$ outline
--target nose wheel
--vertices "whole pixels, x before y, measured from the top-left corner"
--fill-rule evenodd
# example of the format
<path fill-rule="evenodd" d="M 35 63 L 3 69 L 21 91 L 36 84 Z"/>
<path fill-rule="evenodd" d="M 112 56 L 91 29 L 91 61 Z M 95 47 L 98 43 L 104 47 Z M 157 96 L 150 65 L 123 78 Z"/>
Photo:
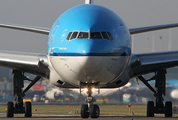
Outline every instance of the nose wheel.
<path fill-rule="evenodd" d="M 87 104 L 83 104 L 81 108 L 81 117 L 84 118 L 88 118 L 89 116 L 88 105 Z"/>
<path fill-rule="evenodd" d="M 95 104 L 90 107 L 90 112 L 91 118 L 98 118 L 100 113 L 100 110 L 98 105 Z"/>
<path fill-rule="evenodd" d="M 100 110 L 98 105 L 94 104 L 90 106 L 90 107 L 89 109 L 88 104 L 83 104 L 81 108 L 81 117 L 84 118 L 89 118 L 89 114 L 91 117 L 92 118 L 98 118 L 100 114 Z"/>

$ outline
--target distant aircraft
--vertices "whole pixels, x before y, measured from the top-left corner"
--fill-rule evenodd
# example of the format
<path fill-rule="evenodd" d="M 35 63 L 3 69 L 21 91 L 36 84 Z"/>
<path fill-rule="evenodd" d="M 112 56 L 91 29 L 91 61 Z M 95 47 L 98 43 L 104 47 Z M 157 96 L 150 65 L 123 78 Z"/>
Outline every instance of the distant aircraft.
<path fill-rule="evenodd" d="M 147 105 L 147 117 L 153 117 L 154 113 L 165 114 L 165 117 L 172 117 L 172 102 L 169 101 L 164 104 L 164 100 L 162 96 L 165 95 L 166 90 L 165 88 L 166 78 L 165 76 L 167 68 L 178 66 L 178 51 L 154 53 L 138 54 L 132 54 L 131 49 L 131 35 L 151 31 L 164 29 L 178 27 L 178 23 L 130 29 L 129 30 L 124 22 L 117 14 L 110 10 L 99 5 L 89 4 L 84 4 L 72 8 L 63 13 L 54 23 L 51 29 L 40 28 L 24 26 L 4 24 L 0 24 L 0 27 L 15 29 L 49 35 L 48 46 L 48 54 L 41 54 L 25 53 L 2 51 L 0 53 L 0 66 L 7 67 L 13 69 L 14 80 L 14 96 L 16 96 L 15 103 L 11 102 L 8 102 L 7 109 L 7 117 L 13 117 L 14 114 L 25 113 L 25 117 L 32 117 L 31 108 L 31 103 L 29 102 L 25 103 L 25 108 L 23 105 L 23 98 L 28 90 L 42 77 L 49 79 L 51 83 L 58 87 L 67 88 L 73 88 L 86 89 L 88 96 L 86 99 L 86 104 L 83 104 L 81 108 L 81 117 L 84 118 L 92 117 L 90 118 L 98 118 L 100 114 L 100 110 L 98 105 L 94 104 L 95 100 L 92 96 L 92 92 L 94 88 L 100 91 L 100 88 L 117 88 L 126 85 L 132 78 L 137 77 L 153 92 L 156 99 L 156 102 L 149 101 Z M 30 73 L 36 75 L 36 77 L 33 81 L 24 76 L 24 72 Z M 153 77 L 148 80 L 141 76 L 148 73 L 156 73 Z M 23 91 L 23 81 L 28 80 L 32 82 Z M 147 82 L 155 79 L 155 84 L 156 90 Z M 86 3 L 91 3 L 91 0 L 87 0 Z"/>

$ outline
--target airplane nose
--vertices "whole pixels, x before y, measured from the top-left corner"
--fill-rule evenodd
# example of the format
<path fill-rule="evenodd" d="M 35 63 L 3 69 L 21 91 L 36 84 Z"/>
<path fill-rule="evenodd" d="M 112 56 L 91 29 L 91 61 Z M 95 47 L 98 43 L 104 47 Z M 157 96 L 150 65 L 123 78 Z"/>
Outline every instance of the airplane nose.
<path fill-rule="evenodd" d="M 92 41 L 87 41 L 89 42 L 85 42 L 78 45 L 77 49 L 77 53 L 82 53 L 88 55 L 94 55 L 98 53 L 102 52 L 102 50 L 101 45 L 97 43 Z"/>
<path fill-rule="evenodd" d="M 78 46 L 77 50 L 78 51 L 76 52 L 81 54 L 81 57 L 78 57 L 78 61 L 80 65 L 86 68 L 92 68 L 96 67 L 101 63 L 102 57 L 103 56 L 98 56 L 99 52 L 103 51 L 102 50 L 101 45 L 97 43 L 89 42 L 90 41 L 82 43 Z"/>

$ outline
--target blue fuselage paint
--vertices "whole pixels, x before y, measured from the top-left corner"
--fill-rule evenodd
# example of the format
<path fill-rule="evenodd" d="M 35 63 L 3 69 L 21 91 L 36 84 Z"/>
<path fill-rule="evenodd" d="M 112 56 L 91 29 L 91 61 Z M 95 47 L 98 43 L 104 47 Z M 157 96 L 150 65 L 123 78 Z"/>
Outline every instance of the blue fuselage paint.
<path fill-rule="evenodd" d="M 78 87 L 78 82 L 85 82 L 98 81 L 106 85 L 106 83 L 110 82 L 123 73 L 123 71 L 128 64 L 131 52 L 131 43 L 130 34 L 125 24 L 121 18 L 116 14 L 112 11 L 102 6 L 96 5 L 84 4 L 86 5 L 81 5 L 74 7 L 70 9 L 64 13 L 56 20 L 51 29 L 49 36 L 48 47 L 48 51 L 50 58 L 51 63 L 58 74 L 66 81 Z M 67 35 L 72 31 L 94 32 L 101 31 L 108 31 L 112 34 L 113 40 L 101 39 L 73 39 L 69 41 L 67 39 L 66 41 Z"/>

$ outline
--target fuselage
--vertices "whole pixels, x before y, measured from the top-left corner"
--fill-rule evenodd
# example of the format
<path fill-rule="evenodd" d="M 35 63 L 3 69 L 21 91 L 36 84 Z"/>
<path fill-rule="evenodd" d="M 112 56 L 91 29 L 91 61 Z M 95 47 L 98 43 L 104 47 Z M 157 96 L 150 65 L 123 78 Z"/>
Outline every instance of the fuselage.
<path fill-rule="evenodd" d="M 102 6 L 96 5 L 84 4 L 86 5 L 80 5 L 70 9 L 61 15 L 52 26 L 49 36 L 48 47 L 48 54 L 51 64 L 51 72 L 55 72 L 55 74 L 51 73 L 50 75 L 50 79 L 54 85 L 58 86 L 62 86 L 60 82 L 65 82 L 73 86 L 78 87 L 80 82 L 90 83 L 93 82 L 100 82 L 101 87 L 105 87 L 114 81 L 120 80 L 120 77 L 124 72 L 129 62 L 130 57 L 131 53 L 131 39 L 130 34 L 127 27 L 121 18 L 116 14 L 112 11 Z M 128 82 L 128 78 L 121 84 L 119 84 L 112 87 L 118 87 L 124 85 Z M 62 85 L 65 87 L 65 84 Z"/>

